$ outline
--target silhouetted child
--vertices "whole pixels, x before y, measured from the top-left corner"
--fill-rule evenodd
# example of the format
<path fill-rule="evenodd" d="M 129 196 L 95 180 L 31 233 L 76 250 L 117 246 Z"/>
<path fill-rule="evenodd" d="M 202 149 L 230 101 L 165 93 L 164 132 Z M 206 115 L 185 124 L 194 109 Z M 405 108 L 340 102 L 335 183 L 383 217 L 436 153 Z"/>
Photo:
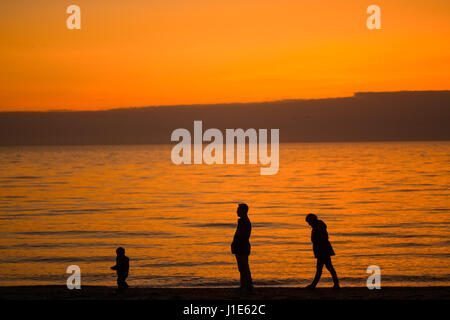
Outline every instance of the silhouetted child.
<path fill-rule="evenodd" d="M 249 265 L 249 257 L 251 249 L 251 246 L 249 241 L 251 233 L 251 223 L 248 217 L 248 207 L 245 203 L 238 204 L 237 215 L 239 216 L 237 228 L 234 237 L 231 247 L 232 254 L 235 254 L 236 259 L 239 272 L 240 272 L 240 282 L 241 284 L 240 289 L 248 292 L 252 292 L 253 288 L 252 279 L 250 270 Z"/>
<path fill-rule="evenodd" d="M 321 220 L 314 214 L 308 214 L 306 217 L 306 221 L 312 228 L 311 236 L 311 240 L 313 244 L 314 255 L 317 260 L 316 271 L 315 277 L 312 283 L 306 287 L 309 289 L 314 289 L 319 281 L 322 273 L 323 266 L 325 265 L 331 275 L 333 279 L 334 285 L 333 289 L 340 289 L 339 282 L 335 269 L 332 264 L 331 260 L 331 256 L 336 255 L 328 239 L 328 235 L 327 228 L 326 224 Z"/>
<path fill-rule="evenodd" d="M 125 254 L 125 249 L 121 247 L 120 247 L 116 249 L 117 258 L 116 256 L 116 265 L 110 268 L 113 270 L 116 270 L 117 276 L 117 280 L 118 290 L 121 291 L 128 288 L 128 283 L 127 285 L 126 278 L 128 277 L 129 267 L 129 259 Z"/>

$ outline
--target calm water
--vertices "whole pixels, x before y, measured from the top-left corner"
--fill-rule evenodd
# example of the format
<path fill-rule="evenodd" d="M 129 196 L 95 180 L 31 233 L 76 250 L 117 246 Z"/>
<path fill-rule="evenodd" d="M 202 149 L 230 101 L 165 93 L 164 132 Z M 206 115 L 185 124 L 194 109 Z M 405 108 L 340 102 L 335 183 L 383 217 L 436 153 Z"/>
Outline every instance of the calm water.
<path fill-rule="evenodd" d="M 303 220 L 307 213 L 314 212 L 327 223 L 331 241 L 337 254 L 333 261 L 343 286 L 363 286 L 367 278 L 366 269 L 369 265 L 379 265 L 382 271 L 382 285 L 450 285 L 450 219 L 449 212 L 450 142 L 409 143 L 347 143 L 281 144 L 280 149 L 280 172 L 274 176 L 260 176 L 258 165 L 211 166 L 203 165 L 177 167 L 170 162 L 171 146 L 124 146 L 16 147 L 0 148 L 0 285 L 49 284 L 65 284 L 67 265 L 78 264 L 82 271 L 82 284 L 115 285 L 115 277 L 109 267 L 113 265 L 117 246 L 124 246 L 131 261 L 130 286 L 237 286 L 238 274 L 229 247 L 236 225 L 235 209 L 238 202 L 247 202 L 250 207 L 249 215 L 253 224 L 251 266 L 255 284 L 300 286 L 309 283 L 314 274 L 314 261 L 310 241 L 310 229 Z M 320 286 L 330 286 L 332 281 L 325 271 Z"/>

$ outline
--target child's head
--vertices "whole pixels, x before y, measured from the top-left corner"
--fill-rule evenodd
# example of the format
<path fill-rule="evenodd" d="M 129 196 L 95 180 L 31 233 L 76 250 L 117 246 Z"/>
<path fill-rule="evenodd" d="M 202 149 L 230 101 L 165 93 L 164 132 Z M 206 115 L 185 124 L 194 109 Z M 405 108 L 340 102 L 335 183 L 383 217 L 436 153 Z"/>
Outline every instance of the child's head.
<path fill-rule="evenodd" d="M 125 255 L 125 249 L 122 247 L 118 247 L 116 250 L 116 252 L 117 256 L 121 256 Z"/>

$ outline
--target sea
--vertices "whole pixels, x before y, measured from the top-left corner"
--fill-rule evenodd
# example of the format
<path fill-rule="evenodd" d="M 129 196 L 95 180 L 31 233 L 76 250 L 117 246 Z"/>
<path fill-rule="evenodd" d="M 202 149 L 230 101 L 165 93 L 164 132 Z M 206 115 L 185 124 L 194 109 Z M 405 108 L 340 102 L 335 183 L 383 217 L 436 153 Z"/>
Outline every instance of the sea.
<path fill-rule="evenodd" d="M 67 268 L 73 264 L 81 268 L 81 285 L 101 285 L 114 286 L 116 277 L 110 267 L 115 265 L 115 249 L 121 245 L 130 259 L 129 286 L 138 287 L 239 287 L 239 274 L 230 247 L 237 224 L 236 208 L 239 203 L 247 203 L 252 224 L 250 266 L 255 286 L 285 286 L 300 287 L 309 284 L 314 276 L 315 261 L 310 240 L 311 229 L 304 219 L 307 214 L 314 213 L 327 224 L 329 237 L 336 255 L 331 257 L 342 286 L 366 286 L 372 265 L 380 269 L 381 286 L 450 286 L 450 141 L 432 142 L 297 143 L 280 143 L 278 174 L 265 176 L 260 174 L 260 165 L 174 165 L 171 160 L 172 145 L 28 146 L 0 147 L 0 285 L 65 285 L 68 277 Z M 325 267 L 319 286 L 327 287 L 333 284 Z"/>

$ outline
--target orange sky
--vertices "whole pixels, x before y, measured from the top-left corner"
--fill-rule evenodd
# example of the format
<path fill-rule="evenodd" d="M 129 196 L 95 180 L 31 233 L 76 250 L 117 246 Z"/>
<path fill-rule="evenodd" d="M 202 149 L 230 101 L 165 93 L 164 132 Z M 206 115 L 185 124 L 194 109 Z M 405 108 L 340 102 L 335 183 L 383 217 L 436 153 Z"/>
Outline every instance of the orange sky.
<path fill-rule="evenodd" d="M 283 99 L 347 96 L 356 91 L 450 90 L 450 0 L 387 0 L 383 1 L 345 0 L 307 0 L 90 0 L 57 1 L 45 0 L 0 1 L 0 110 L 46 110 L 63 109 L 86 110 L 134 106 L 278 100 Z M 82 11 L 82 30 L 66 29 L 66 7 L 71 4 L 78 4 Z M 382 14 L 382 30 L 367 30 L 366 25 L 366 7 L 378 3 Z"/>

